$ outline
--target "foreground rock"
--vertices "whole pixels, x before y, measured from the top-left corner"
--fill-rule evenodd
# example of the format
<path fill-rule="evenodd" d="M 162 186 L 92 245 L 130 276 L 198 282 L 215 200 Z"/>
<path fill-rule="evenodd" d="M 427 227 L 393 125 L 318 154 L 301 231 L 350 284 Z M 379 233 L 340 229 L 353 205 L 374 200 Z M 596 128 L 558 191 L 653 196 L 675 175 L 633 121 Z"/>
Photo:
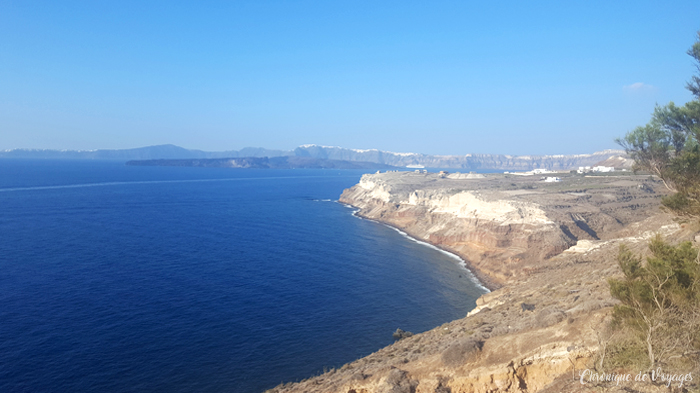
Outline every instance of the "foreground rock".
<path fill-rule="evenodd" d="M 360 216 L 393 225 L 416 237 L 457 253 L 469 261 L 475 273 L 494 291 L 481 297 L 468 316 L 420 334 L 405 338 L 364 358 L 303 382 L 278 386 L 269 392 L 341 392 L 345 393 L 396 392 L 483 392 L 590 391 L 627 388 L 637 391 L 654 391 L 662 388 L 652 385 L 630 386 L 579 384 L 578 371 L 594 367 L 601 345 L 605 341 L 610 312 L 613 305 L 606 278 L 620 274 L 614 258 L 621 243 L 639 252 L 645 250 L 647 240 L 658 232 L 673 241 L 692 238 L 698 228 L 676 221 L 659 210 L 659 201 L 664 192 L 660 183 L 648 177 L 620 173 L 606 176 L 560 175 L 561 182 L 545 183 L 537 176 L 487 175 L 483 178 L 404 172 L 364 175 L 359 184 L 345 191 L 339 201 L 358 207 Z"/>

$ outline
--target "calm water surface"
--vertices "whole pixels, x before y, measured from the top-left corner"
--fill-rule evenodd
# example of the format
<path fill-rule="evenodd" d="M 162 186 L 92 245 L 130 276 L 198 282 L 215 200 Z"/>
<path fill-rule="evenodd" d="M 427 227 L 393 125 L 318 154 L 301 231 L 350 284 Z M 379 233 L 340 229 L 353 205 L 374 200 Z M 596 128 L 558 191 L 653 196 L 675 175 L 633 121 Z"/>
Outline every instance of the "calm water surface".
<path fill-rule="evenodd" d="M 467 314 L 482 291 L 470 281 L 465 271 L 450 256 L 407 239 L 386 226 L 351 216 L 352 210 L 335 202 L 342 191 L 358 182 L 362 172 L 349 170 L 247 170 L 207 168 L 131 167 L 117 162 L 0 160 L 0 392 L 258 392 L 284 381 L 298 380 L 373 352 L 392 342 L 391 333 L 398 327 L 418 333 Z"/>

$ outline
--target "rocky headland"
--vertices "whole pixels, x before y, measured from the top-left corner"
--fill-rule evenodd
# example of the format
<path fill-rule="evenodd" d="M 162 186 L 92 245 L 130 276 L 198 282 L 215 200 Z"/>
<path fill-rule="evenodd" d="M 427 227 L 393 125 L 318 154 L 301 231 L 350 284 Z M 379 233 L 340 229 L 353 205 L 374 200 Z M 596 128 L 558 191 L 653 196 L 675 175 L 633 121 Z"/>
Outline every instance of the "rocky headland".
<path fill-rule="evenodd" d="M 660 199 L 667 192 L 660 181 L 649 176 L 622 172 L 599 174 L 559 173 L 557 181 L 546 182 L 539 175 L 519 176 L 508 174 L 440 174 L 419 172 L 378 173 L 364 176 L 358 184 L 343 192 L 340 201 L 358 208 L 358 215 L 399 228 L 414 237 L 460 255 L 479 279 L 493 291 L 478 299 L 475 309 L 463 318 L 403 339 L 366 357 L 302 382 L 281 385 L 268 392 L 417 393 L 501 392 L 667 391 L 665 387 L 647 383 L 621 385 L 593 383 L 581 384 L 578 373 L 598 364 L 610 333 L 608 328 L 612 306 L 617 302 L 610 295 L 607 278 L 621 275 L 616 259 L 619 246 L 623 243 L 635 252 L 645 253 L 648 239 L 659 233 L 671 242 L 693 239 L 698 229 L 696 224 L 676 219 L 660 210 Z"/>

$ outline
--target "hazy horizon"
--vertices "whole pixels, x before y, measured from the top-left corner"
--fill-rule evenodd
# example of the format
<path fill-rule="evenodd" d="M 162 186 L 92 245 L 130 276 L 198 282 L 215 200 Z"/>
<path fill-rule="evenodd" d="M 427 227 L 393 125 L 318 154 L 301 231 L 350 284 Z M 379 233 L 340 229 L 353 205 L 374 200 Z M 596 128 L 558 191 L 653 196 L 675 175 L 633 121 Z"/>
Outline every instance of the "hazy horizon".
<path fill-rule="evenodd" d="M 434 156 L 460 156 L 476 154 L 499 155 L 511 155 L 504 153 L 493 153 L 467 152 L 455 154 L 430 154 L 419 151 L 394 151 L 371 148 L 367 149 L 362 149 L 340 146 L 330 146 L 315 144 L 302 144 L 289 149 L 271 149 L 264 146 L 246 146 L 239 149 L 224 149 L 214 150 L 192 149 L 185 146 L 181 146 L 170 143 L 156 145 L 138 146 L 115 149 L 104 149 L 100 148 L 94 149 L 55 149 L 33 148 L 22 148 L 6 149 L 0 150 L 6 152 L 18 150 L 37 151 L 62 151 L 85 152 L 103 150 L 130 150 L 151 148 L 165 146 L 170 146 L 193 151 L 201 151 L 209 153 L 214 153 L 230 151 L 240 151 L 248 149 L 260 149 L 274 151 L 293 152 L 297 147 L 316 146 L 324 148 L 333 148 L 357 151 L 379 151 L 387 153 L 404 154 L 413 153 Z M 559 153 L 545 154 L 516 154 L 510 156 L 539 156 L 562 155 L 581 155 L 598 153 L 610 150 L 624 151 L 619 146 L 616 148 L 603 149 L 594 151 L 563 154 Z"/>
<path fill-rule="evenodd" d="M 691 1 L 616 3 L 597 1 L 573 4 L 512 2 L 476 4 L 450 1 L 424 2 L 211 2 L 207 3 L 127 2 L 114 3 L 23 1 L 0 2 L 0 144 L 0 150 L 24 148 L 67 150 L 121 149 L 166 144 L 207 151 L 239 150 L 250 145 L 285 151 L 306 143 L 347 148 L 448 155 L 473 153 L 520 155 L 579 154 L 618 148 L 613 139 L 648 121 L 656 103 L 686 103 L 692 95 L 683 87 L 695 70 L 687 51 L 697 37 L 700 3 Z"/>

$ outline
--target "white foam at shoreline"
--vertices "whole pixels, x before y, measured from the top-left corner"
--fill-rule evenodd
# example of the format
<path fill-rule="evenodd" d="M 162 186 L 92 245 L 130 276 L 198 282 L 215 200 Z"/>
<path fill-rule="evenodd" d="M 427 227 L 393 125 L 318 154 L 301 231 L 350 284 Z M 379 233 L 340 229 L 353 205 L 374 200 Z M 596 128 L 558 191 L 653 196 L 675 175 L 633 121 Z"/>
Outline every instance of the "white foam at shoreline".
<path fill-rule="evenodd" d="M 340 202 L 344 206 L 353 209 L 352 215 L 357 218 L 378 223 L 396 231 L 404 237 L 412 241 L 440 252 L 458 261 L 458 263 L 467 273 L 469 279 L 480 289 L 481 289 L 487 293 L 492 292 L 482 284 L 476 276 L 469 268 L 465 260 L 458 255 L 440 248 L 432 244 L 416 239 L 405 232 L 397 228 L 377 220 L 362 217 L 356 214 L 361 210 L 350 205 Z"/>
<path fill-rule="evenodd" d="M 482 284 L 474 274 L 468 267 L 465 260 L 458 255 L 445 250 L 431 244 L 414 238 L 403 231 L 399 229 L 389 225 L 383 224 L 393 229 L 399 233 L 406 238 L 417 243 L 428 247 L 438 251 L 458 261 L 459 265 L 463 267 L 466 271 L 470 280 L 479 288 L 487 292 L 492 292 Z"/>

